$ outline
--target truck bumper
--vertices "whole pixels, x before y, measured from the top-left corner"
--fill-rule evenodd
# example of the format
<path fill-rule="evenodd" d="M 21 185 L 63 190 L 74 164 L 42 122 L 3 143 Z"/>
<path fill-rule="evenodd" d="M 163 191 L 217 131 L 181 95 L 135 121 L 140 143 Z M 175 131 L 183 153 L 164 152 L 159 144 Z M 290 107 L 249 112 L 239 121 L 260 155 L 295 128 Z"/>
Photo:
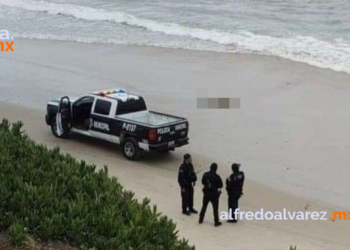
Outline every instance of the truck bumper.
<path fill-rule="evenodd" d="M 149 146 L 149 150 L 152 151 L 162 151 L 173 150 L 177 147 L 181 147 L 181 146 L 189 144 L 189 138 L 181 138 L 183 139 L 178 139 L 174 141 L 174 144 L 172 144 L 169 142 L 157 144 L 150 144 Z"/>

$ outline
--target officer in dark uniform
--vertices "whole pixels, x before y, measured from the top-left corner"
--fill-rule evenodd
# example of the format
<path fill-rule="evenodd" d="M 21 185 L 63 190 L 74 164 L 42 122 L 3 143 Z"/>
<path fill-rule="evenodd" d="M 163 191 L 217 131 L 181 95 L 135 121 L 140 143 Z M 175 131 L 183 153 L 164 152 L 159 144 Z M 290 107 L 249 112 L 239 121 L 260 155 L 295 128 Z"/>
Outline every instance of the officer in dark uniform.
<path fill-rule="evenodd" d="M 192 159 L 190 154 L 185 154 L 184 157 L 184 161 L 182 165 L 180 166 L 179 171 L 178 178 L 178 182 L 181 188 L 182 206 L 182 213 L 188 215 L 192 213 L 198 213 L 193 207 L 194 194 L 194 190 L 195 182 L 197 181 L 197 177 L 192 164 Z"/>
<path fill-rule="evenodd" d="M 234 213 L 235 211 L 238 207 L 238 201 L 242 195 L 243 193 L 243 186 L 245 178 L 244 173 L 245 172 L 239 171 L 240 166 L 241 165 L 237 163 L 233 163 L 231 167 L 233 172 L 230 176 L 226 181 L 226 189 L 228 193 L 228 198 L 229 212 L 231 209 L 231 220 L 228 220 L 228 222 L 235 223 L 237 222 L 237 218 L 235 218 L 235 214 Z"/>
<path fill-rule="evenodd" d="M 202 183 L 204 187 L 203 190 L 204 194 L 203 201 L 203 205 L 200 213 L 199 224 L 203 223 L 207 207 L 209 202 L 211 202 L 213 207 L 214 217 L 215 226 L 219 226 L 222 224 L 219 220 L 219 215 L 218 211 L 219 205 L 219 199 L 221 192 L 221 188 L 223 187 L 223 183 L 221 177 L 216 173 L 218 167 L 216 163 L 212 163 L 210 169 L 210 171 L 205 173 L 202 178 Z"/>

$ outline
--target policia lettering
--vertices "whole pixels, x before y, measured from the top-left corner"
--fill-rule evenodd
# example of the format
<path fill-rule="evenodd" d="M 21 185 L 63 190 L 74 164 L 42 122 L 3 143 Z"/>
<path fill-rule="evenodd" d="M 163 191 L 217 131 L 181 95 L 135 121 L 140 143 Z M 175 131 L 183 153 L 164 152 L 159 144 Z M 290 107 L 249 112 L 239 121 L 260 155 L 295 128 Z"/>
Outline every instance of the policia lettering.
<path fill-rule="evenodd" d="M 210 201 L 210 203 L 212 203 L 214 215 L 214 218 L 215 226 L 219 226 L 222 224 L 219 220 L 219 216 L 218 212 L 219 206 L 219 198 L 221 194 L 221 188 L 223 187 L 223 183 L 221 177 L 216 173 L 218 167 L 216 163 L 212 163 L 210 169 L 210 171 L 205 173 L 202 178 L 202 183 L 204 187 L 203 190 L 204 195 L 203 200 L 203 205 L 200 213 L 199 224 L 203 223 L 207 207 Z"/>
<path fill-rule="evenodd" d="M 237 218 L 235 218 L 235 214 L 234 213 L 235 211 L 238 207 L 238 201 L 243 194 L 243 186 L 245 178 L 244 173 L 245 172 L 239 171 L 240 164 L 236 163 L 233 163 L 231 167 L 233 172 L 230 176 L 226 181 L 226 188 L 228 195 L 228 199 L 229 211 L 231 211 L 231 220 L 228 220 L 228 222 L 233 222 L 233 223 L 237 222 Z"/>
<path fill-rule="evenodd" d="M 197 177 L 192 164 L 192 159 L 190 154 L 185 154 L 184 157 L 184 161 L 182 165 L 181 165 L 179 169 L 178 180 L 181 190 L 182 206 L 182 213 L 188 215 L 192 213 L 197 213 L 197 211 L 193 208 L 194 192 L 194 187 L 197 180 Z"/>

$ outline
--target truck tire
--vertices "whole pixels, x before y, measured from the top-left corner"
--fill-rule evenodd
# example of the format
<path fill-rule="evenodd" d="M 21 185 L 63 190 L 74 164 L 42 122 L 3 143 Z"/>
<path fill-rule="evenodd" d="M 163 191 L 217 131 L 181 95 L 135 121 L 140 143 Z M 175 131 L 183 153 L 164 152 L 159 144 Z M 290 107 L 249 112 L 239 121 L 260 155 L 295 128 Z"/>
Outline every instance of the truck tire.
<path fill-rule="evenodd" d="M 56 129 L 57 126 L 56 117 L 52 119 L 51 124 L 51 130 L 54 136 L 58 138 L 65 139 L 67 139 L 69 137 L 69 133 L 64 133 L 60 136 L 57 134 Z"/>
<path fill-rule="evenodd" d="M 163 150 L 162 150 L 157 151 L 161 154 L 166 154 L 170 153 L 170 149 L 165 149 Z"/>
<path fill-rule="evenodd" d="M 140 150 L 137 142 L 135 138 L 126 138 L 124 142 L 122 147 L 123 153 L 126 158 L 130 160 L 138 160 L 140 156 Z"/>

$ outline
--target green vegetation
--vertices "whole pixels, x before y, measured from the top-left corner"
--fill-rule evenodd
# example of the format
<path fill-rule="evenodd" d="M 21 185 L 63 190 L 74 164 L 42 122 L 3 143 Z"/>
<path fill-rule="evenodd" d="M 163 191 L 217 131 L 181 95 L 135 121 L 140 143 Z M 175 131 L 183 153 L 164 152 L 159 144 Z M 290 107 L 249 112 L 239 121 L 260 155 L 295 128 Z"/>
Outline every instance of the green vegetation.
<path fill-rule="evenodd" d="M 95 166 L 89 165 L 83 161 L 79 162 L 69 155 L 62 154 L 58 148 L 51 150 L 42 145 L 38 145 L 22 132 L 22 123 L 10 124 L 6 119 L 0 123 L 0 231 L 5 232 L 10 236 L 13 245 L 20 246 L 29 234 L 42 240 L 67 241 L 74 246 L 110 250 L 114 249 L 123 250 L 189 250 L 195 248 L 188 245 L 188 241 L 179 239 L 175 224 L 165 216 L 161 215 L 156 208 L 149 205 L 150 201 L 145 198 L 140 204 L 135 198 L 132 192 L 123 190 L 116 178 L 108 178 L 107 167 L 97 172 Z"/>

